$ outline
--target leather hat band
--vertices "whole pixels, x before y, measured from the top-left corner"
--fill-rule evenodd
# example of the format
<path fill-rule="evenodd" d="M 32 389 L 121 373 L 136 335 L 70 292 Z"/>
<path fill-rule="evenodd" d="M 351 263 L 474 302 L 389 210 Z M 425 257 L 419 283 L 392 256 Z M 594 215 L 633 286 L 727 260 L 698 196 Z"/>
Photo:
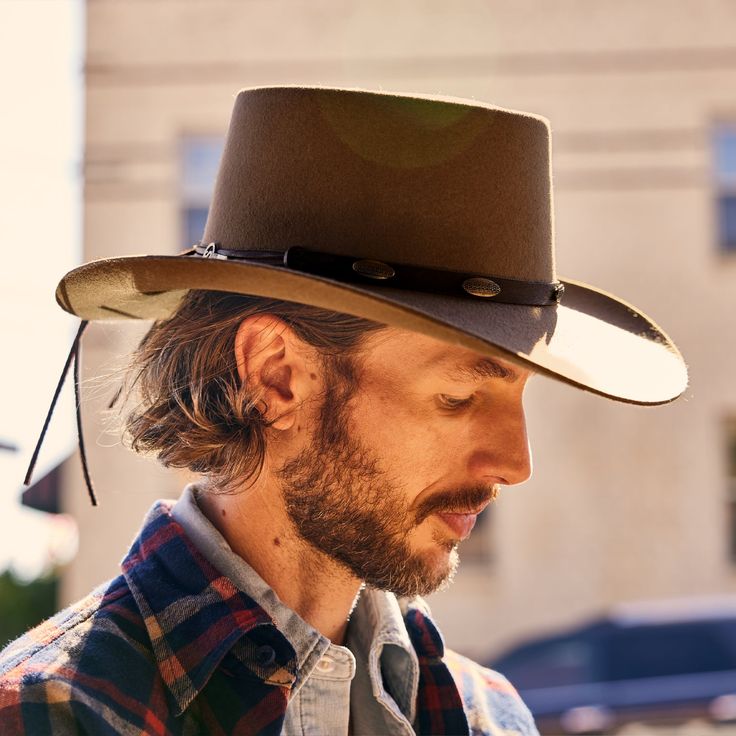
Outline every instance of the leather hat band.
<path fill-rule="evenodd" d="M 181 255 L 188 255 L 226 260 L 242 260 L 280 266 L 342 282 L 381 285 L 407 290 L 493 300 L 500 303 L 534 306 L 545 306 L 559 303 L 564 293 L 564 284 L 558 281 L 551 282 L 524 281 L 505 278 L 386 262 L 316 251 L 293 245 L 285 251 L 263 250 L 241 250 L 223 249 L 216 243 L 197 245 Z"/>

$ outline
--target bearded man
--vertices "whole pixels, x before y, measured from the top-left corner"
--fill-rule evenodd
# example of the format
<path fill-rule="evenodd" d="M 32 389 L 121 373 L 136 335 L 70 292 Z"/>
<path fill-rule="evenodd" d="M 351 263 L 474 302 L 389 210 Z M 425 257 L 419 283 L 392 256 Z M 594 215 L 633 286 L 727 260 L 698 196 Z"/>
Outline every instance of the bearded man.
<path fill-rule="evenodd" d="M 529 377 L 538 372 L 610 398 L 638 404 L 664 404 L 681 394 L 688 380 L 681 355 L 660 328 L 632 306 L 587 285 L 557 278 L 554 262 L 548 121 L 543 118 L 468 100 L 324 88 L 273 87 L 243 90 L 238 94 L 203 240 L 183 255 L 115 258 L 87 264 L 65 275 L 56 291 L 60 306 L 84 320 L 155 319 L 133 359 L 130 386 L 139 399 L 125 421 L 131 448 L 202 476 L 175 502 L 159 501 L 152 508 L 117 577 L 9 646 L 0 659 L 0 723 L 4 734 L 536 734 L 533 718 L 507 679 L 447 649 L 421 597 L 448 584 L 458 564 L 458 547 L 501 487 L 524 482 L 532 472 L 521 397 Z"/>

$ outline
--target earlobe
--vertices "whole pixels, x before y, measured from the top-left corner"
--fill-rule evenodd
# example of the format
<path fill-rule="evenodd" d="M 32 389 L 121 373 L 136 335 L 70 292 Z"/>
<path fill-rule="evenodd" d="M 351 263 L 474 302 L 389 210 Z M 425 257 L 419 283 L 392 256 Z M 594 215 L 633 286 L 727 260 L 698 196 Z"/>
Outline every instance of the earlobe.
<path fill-rule="evenodd" d="M 298 376 L 303 370 L 303 358 L 297 348 L 296 341 L 301 342 L 291 328 L 275 316 L 266 314 L 246 318 L 241 324 L 236 335 L 234 348 L 239 378 L 249 393 L 257 399 L 257 405 L 262 411 L 263 416 L 274 429 L 288 430 L 295 423 L 298 406 L 302 399 L 297 388 Z"/>

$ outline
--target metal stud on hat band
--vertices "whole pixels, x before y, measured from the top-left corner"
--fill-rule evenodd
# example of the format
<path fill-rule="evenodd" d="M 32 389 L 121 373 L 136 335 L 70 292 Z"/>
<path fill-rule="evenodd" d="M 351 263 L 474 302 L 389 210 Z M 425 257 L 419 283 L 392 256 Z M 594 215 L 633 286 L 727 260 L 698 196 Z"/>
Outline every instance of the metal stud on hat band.
<path fill-rule="evenodd" d="M 395 276 L 395 271 L 392 267 L 385 263 L 373 260 L 368 260 L 364 259 L 355 261 L 352 265 L 352 269 L 359 274 L 371 278 L 383 280 L 391 278 Z"/>
<path fill-rule="evenodd" d="M 501 288 L 495 281 L 485 278 L 475 277 L 467 279 L 462 283 L 462 287 L 466 292 L 475 296 L 484 297 L 495 297 L 501 292 Z"/>

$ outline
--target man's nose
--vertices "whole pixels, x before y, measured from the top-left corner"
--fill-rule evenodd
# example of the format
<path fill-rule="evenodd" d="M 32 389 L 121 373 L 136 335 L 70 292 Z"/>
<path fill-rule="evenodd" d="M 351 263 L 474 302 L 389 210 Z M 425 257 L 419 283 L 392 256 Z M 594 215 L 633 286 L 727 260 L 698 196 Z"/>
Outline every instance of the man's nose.
<path fill-rule="evenodd" d="M 529 479 L 532 473 L 532 458 L 526 428 L 526 421 L 523 407 L 519 401 L 518 405 L 503 410 L 489 412 L 479 428 L 479 432 L 469 459 L 469 470 L 473 477 L 486 482 L 490 480 L 505 485 L 519 484 Z"/>

